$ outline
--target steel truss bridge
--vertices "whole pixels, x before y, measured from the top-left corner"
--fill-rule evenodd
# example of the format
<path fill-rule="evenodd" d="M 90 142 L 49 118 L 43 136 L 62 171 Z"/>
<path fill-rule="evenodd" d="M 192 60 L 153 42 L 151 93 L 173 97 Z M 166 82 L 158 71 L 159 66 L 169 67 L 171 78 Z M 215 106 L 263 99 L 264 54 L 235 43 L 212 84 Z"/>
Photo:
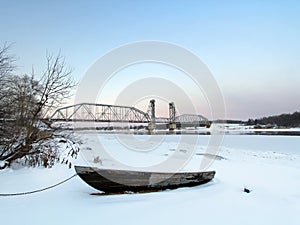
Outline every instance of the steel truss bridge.
<path fill-rule="evenodd" d="M 75 105 L 63 107 L 56 110 L 49 119 L 52 121 L 65 121 L 100 122 L 119 122 L 140 123 L 147 123 L 151 120 L 148 114 L 134 107 L 123 106 L 113 105 L 99 104 L 85 103 L 81 103 Z"/>
<path fill-rule="evenodd" d="M 169 103 L 169 118 L 159 117 L 155 117 L 155 101 L 151 99 L 149 107 L 147 113 L 134 107 L 116 105 L 112 105 L 91 103 L 82 103 L 64 107 L 57 109 L 48 119 L 51 121 L 62 121 L 85 122 L 115 122 L 138 123 L 171 123 L 182 124 L 201 125 L 205 125 L 209 124 L 209 120 L 202 115 L 184 114 L 176 117 L 176 112 L 174 103 Z"/>

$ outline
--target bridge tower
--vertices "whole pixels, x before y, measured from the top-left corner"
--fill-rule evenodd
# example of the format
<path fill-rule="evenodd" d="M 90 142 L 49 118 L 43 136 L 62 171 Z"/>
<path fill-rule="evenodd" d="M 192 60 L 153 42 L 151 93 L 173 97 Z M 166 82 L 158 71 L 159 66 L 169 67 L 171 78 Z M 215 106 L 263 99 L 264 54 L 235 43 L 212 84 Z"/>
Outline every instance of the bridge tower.
<path fill-rule="evenodd" d="M 150 119 L 151 119 L 148 125 L 148 129 L 150 134 L 153 133 L 153 132 L 156 127 L 156 123 L 155 118 L 156 118 L 155 113 L 155 100 L 153 99 L 151 100 L 150 101 L 149 107 L 148 109 L 148 113 L 150 113 Z"/>
<path fill-rule="evenodd" d="M 174 131 L 172 130 L 176 129 L 176 125 L 175 121 L 176 115 L 176 111 L 174 102 L 170 102 L 172 103 L 169 103 L 169 131 Z"/>

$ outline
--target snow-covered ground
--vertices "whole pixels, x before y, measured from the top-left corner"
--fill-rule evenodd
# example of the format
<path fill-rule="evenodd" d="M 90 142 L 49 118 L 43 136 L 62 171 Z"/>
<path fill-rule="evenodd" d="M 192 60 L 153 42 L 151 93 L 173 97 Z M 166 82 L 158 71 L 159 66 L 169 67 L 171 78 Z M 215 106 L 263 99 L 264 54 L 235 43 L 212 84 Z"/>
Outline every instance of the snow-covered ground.
<path fill-rule="evenodd" d="M 1 224 L 89 224 L 161 224 L 165 225 L 202 224 L 243 224 L 264 225 L 300 224 L 300 137 L 293 136 L 227 135 L 224 139 L 218 155 L 209 169 L 217 172 L 215 179 L 211 182 L 201 186 L 153 193 L 100 196 L 89 195 L 98 191 L 90 187 L 77 177 L 55 188 L 42 192 L 29 195 L 9 197 L 0 197 L 0 212 Z M 118 162 L 133 168 L 139 168 L 145 166 L 153 168 L 158 164 L 162 164 L 173 156 L 185 158 L 186 164 L 182 170 L 199 170 L 210 136 L 206 135 L 201 136 L 185 135 L 193 141 L 197 140 L 196 145 L 190 144 L 179 135 L 149 135 L 132 136 L 108 134 L 98 135 L 92 132 L 82 136 L 84 143 L 82 147 L 81 156 L 73 163 L 93 165 L 98 155 L 104 153 L 96 150 L 100 142 L 108 155 L 100 155 L 101 167 L 118 167 Z M 58 165 L 50 169 L 37 168 L 7 169 L 0 172 L 0 193 L 9 193 L 30 191 L 51 185 L 71 176 L 76 172 L 63 165 Z M 245 187 L 251 190 L 250 194 L 242 191 Z M 193 157 L 184 157 L 188 154 Z"/>

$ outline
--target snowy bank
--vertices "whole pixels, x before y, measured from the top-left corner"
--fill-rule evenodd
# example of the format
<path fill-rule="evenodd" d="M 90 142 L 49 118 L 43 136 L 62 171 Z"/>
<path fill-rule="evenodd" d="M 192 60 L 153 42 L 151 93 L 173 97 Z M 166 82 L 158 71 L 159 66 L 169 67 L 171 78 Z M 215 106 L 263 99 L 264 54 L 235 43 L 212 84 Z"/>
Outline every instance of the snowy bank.
<path fill-rule="evenodd" d="M 215 161 L 210 169 L 217 170 L 216 178 L 211 182 L 201 186 L 154 193 L 105 196 L 94 196 L 89 194 L 97 192 L 82 181 L 77 177 L 55 188 L 36 194 L 12 197 L 0 197 L 0 215 L 2 224 L 81 224 L 163 224 L 181 225 L 186 224 L 245 224 L 266 225 L 299 224 L 300 218 L 300 154 L 299 150 L 300 142 L 300 137 L 264 136 L 237 136 L 225 136 L 221 150 L 218 154 L 223 157 Z M 58 165 L 50 169 L 34 168 L 27 168 L 14 170 L 6 169 L 0 172 L 1 185 L 0 192 L 7 193 L 28 191 L 51 185 L 73 175 L 75 170 L 62 165 Z M 151 151 L 147 153 L 152 160 L 163 159 L 173 151 L 174 144 L 180 136 L 175 135 L 167 137 L 157 151 Z M 200 157 L 208 137 L 207 136 L 200 139 L 194 156 L 187 167 L 189 169 L 194 169 L 198 167 Z M 105 144 L 117 145 L 113 135 L 103 135 L 101 141 Z M 94 146 L 91 141 L 86 141 L 84 148 L 88 149 Z M 134 154 L 119 153 L 124 157 L 133 157 Z M 251 189 L 250 193 L 243 192 L 244 187 Z M 77 163 L 84 163 L 85 159 L 78 159 Z M 126 163 L 134 163 L 134 159 L 128 159 Z M 140 161 L 142 157 L 137 156 Z"/>

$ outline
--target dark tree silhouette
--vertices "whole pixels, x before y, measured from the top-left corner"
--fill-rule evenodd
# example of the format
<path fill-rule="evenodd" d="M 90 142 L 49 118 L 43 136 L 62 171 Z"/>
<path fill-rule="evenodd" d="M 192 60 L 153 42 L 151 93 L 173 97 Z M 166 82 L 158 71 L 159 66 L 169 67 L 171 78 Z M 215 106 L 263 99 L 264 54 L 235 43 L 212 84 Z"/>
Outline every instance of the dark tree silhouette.
<path fill-rule="evenodd" d="M 300 127 L 300 112 L 295 112 L 292 114 L 283 114 L 275 116 L 265 117 L 258 119 L 252 120 L 254 119 L 249 119 L 246 124 L 249 125 L 258 125 L 256 124 L 265 125 L 269 125 L 267 124 L 276 125 L 282 127 Z"/>
<path fill-rule="evenodd" d="M 60 53 L 56 56 L 47 54 L 46 61 L 46 68 L 40 80 L 35 79 L 34 74 L 30 75 L 17 76 L 12 74 L 14 67 L 13 63 L 14 59 L 8 55 L 9 47 L 5 46 L 0 50 L 0 69 L 1 75 L 0 90 L 1 88 L 0 101 L 1 110 L 0 117 L 0 138 L 1 142 L 0 147 L 0 161 L 6 162 L 0 167 L 4 168 L 14 162 L 18 161 L 31 166 L 41 165 L 49 167 L 59 160 L 59 148 L 62 143 L 67 144 L 70 149 L 70 155 L 76 156 L 78 149 L 74 143 L 70 135 L 61 132 L 42 123 L 41 117 L 54 107 L 60 105 L 62 101 L 70 96 L 70 91 L 76 86 L 71 77 L 72 71 L 66 67 L 65 60 Z"/>

